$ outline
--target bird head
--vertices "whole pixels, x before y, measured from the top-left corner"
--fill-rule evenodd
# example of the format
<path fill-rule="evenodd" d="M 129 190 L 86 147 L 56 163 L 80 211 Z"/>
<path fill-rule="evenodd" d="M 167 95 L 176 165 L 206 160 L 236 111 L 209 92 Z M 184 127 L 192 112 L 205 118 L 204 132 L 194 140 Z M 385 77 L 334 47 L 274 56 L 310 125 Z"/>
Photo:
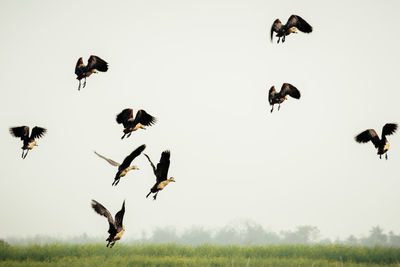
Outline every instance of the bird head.
<path fill-rule="evenodd" d="M 133 165 L 132 167 L 131 165 L 132 169 L 136 170 L 140 170 L 139 169 L 137 166 Z"/>
<path fill-rule="evenodd" d="M 169 180 L 171 182 L 176 182 L 174 178 L 175 177 L 170 177 Z"/>
<path fill-rule="evenodd" d="M 289 30 L 289 33 L 298 33 L 297 28 L 293 27 L 292 26 Z"/>

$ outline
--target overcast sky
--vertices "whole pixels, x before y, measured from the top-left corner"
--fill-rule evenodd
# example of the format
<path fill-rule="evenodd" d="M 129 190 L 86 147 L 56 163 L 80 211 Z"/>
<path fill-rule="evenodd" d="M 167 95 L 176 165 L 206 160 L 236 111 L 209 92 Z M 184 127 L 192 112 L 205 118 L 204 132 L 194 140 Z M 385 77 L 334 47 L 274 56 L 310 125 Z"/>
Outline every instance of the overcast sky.
<path fill-rule="evenodd" d="M 366 234 L 373 225 L 400 233 L 400 193 L 400 135 L 390 136 L 389 160 L 380 160 L 372 144 L 359 145 L 352 137 L 365 129 L 375 128 L 379 134 L 384 123 L 400 121 L 399 90 L 400 33 L 397 28 L 400 6 L 398 1 L 271 1 L 260 0 L 198 1 L 10 1 L 0 2 L 0 86 L 1 90 L 0 139 L 2 166 L 0 170 L 0 206 L 2 213 L 0 237 L 42 234 L 67 236 L 83 234 L 106 237 L 107 222 L 90 208 L 90 201 L 95 198 L 114 214 L 126 198 L 125 226 L 127 236 L 135 238 L 144 230 L 170 225 L 181 229 L 195 225 L 219 227 L 238 220 L 249 219 L 275 231 L 294 228 L 298 225 L 315 225 L 328 237 Z M 147 159 L 142 155 L 133 162 L 141 169 L 131 171 L 115 188 L 111 185 L 117 169 L 93 154 L 94 150 L 119 162 L 140 144 L 147 144 L 145 152 L 157 163 L 163 150 L 171 149 L 170 175 L 177 180 L 160 192 L 156 201 L 144 198 L 156 180 Z M 130 138 L 121 140 L 123 127 L 115 122 L 115 115 L 127 107 L 144 110 L 158 118 L 157 125 L 134 132 Z M 269 42 L 269 29 L 276 17 L 285 22 L 291 14 L 301 15 L 315 30 L 310 34 L 301 33 L 287 37 L 283 45 Z M 8 127 L 22 125 L 46 127 L 49 131 L 25 160 L 21 159 L 21 141 L 9 134 Z M 79 91 L 74 69 L 79 56 L 86 59 L 93 54 L 109 62 L 109 71 L 88 77 L 86 87 Z M 295 85 L 303 94 L 300 100 L 290 99 L 271 114 L 267 98 L 268 90 L 273 84 L 279 89 L 284 81 Z"/>

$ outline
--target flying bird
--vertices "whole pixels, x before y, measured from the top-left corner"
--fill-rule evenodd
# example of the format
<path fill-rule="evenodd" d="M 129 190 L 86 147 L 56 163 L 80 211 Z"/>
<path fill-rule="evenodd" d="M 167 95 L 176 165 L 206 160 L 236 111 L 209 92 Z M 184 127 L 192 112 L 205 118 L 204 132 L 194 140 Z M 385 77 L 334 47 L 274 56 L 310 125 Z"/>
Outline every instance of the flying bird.
<path fill-rule="evenodd" d="M 270 87 L 269 94 L 268 98 L 269 102 L 272 107 L 271 112 L 273 112 L 274 106 L 274 104 L 278 104 L 278 111 L 280 108 L 280 104 L 284 102 L 287 98 L 287 94 L 288 95 L 296 99 L 300 99 L 301 93 L 300 95 L 300 91 L 297 88 L 292 85 L 288 83 L 284 83 L 282 86 L 280 91 L 276 93 L 276 90 L 274 86 Z"/>
<path fill-rule="evenodd" d="M 92 200 L 91 206 L 95 211 L 97 213 L 107 218 L 108 219 L 109 227 L 109 231 L 108 229 L 109 237 L 105 240 L 108 242 L 106 246 L 112 248 L 116 242 L 116 241 L 120 240 L 125 231 L 125 227 L 123 225 L 123 219 L 125 211 L 125 199 L 123 203 L 121 210 L 116 213 L 115 216 L 115 221 L 114 219 L 109 211 L 101 204 L 95 200 Z"/>
<path fill-rule="evenodd" d="M 279 42 L 282 37 L 282 43 L 285 42 L 285 37 L 290 34 L 293 33 L 297 33 L 297 29 L 305 33 L 311 33 L 313 29 L 312 30 L 312 26 L 299 16 L 295 15 L 291 15 L 285 25 L 283 25 L 279 19 L 276 19 L 273 24 L 271 28 L 270 33 L 271 43 L 273 39 L 273 33 L 276 32 L 276 37 L 278 37 L 277 43 L 280 43 Z"/>
<path fill-rule="evenodd" d="M 383 154 L 385 154 L 386 161 L 388 159 L 387 152 L 389 149 L 389 145 L 390 147 L 388 140 L 387 141 L 386 136 L 395 133 L 398 127 L 398 124 L 392 123 L 388 123 L 383 126 L 381 136 L 381 140 L 378 135 L 374 129 L 368 129 L 355 136 L 355 141 L 359 143 L 366 143 L 370 141 L 372 142 L 375 147 L 378 151 L 377 154 L 378 154 L 380 159 L 381 159 Z"/>
<path fill-rule="evenodd" d="M 154 193 L 153 199 L 156 200 L 157 195 L 159 191 L 164 189 L 170 182 L 175 182 L 175 178 L 171 177 L 167 180 L 169 166 L 170 164 L 170 151 L 167 150 L 162 152 L 161 156 L 160 161 L 157 165 L 157 169 L 151 160 L 148 155 L 144 153 L 145 157 L 146 156 L 150 163 L 153 169 L 153 171 L 156 177 L 156 182 L 154 185 L 150 190 L 150 192 L 146 195 L 146 199 L 151 193 Z"/>
<path fill-rule="evenodd" d="M 75 73 L 77 76 L 78 81 L 79 79 L 79 85 L 78 90 L 80 90 L 81 86 L 81 81 L 84 77 L 84 80 L 83 89 L 86 85 L 86 78 L 90 76 L 93 73 L 98 73 L 98 71 L 105 72 L 108 70 L 108 63 L 102 59 L 96 56 L 92 55 L 91 55 L 88 60 L 88 64 L 86 66 L 83 62 L 83 61 L 82 57 L 79 58 L 76 65 L 75 69 Z"/>
<path fill-rule="evenodd" d="M 133 169 L 137 170 L 139 169 L 138 167 L 134 165 L 130 166 L 133 160 L 143 152 L 146 147 L 145 143 L 134 150 L 131 154 L 127 156 L 121 164 L 111 159 L 107 158 L 100 154 L 95 151 L 94 152 L 96 155 L 104 159 L 112 165 L 114 166 L 118 166 L 118 171 L 115 176 L 114 180 L 112 184 L 113 186 L 118 184 L 121 178 L 125 176 L 129 171 Z"/>
<path fill-rule="evenodd" d="M 145 126 L 150 126 L 152 125 L 157 121 L 156 118 L 147 113 L 146 111 L 141 109 L 137 111 L 135 118 L 133 118 L 133 109 L 127 108 L 120 113 L 116 116 L 116 120 L 118 124 L 123 124 L 124 128 L 123 133 L 124 131 L 124 135 L 120 138 L 122 139 L 128 134 L 127 138 L 130 137 L 131 133 L 141 128 L 142 129 L 146 129 Z"/>
<path fill-rule="evenodd" d="M 17 127 L 10 127 L 9 130 L 11 135 L 15 137 L 19 137 L 23 142 L 22 151 L 22 157 L 24 160 L 27 155 L 29 150 L 33 149 L 36 146 L 38 146 L 36 141 L 35 140 L 35 139 L 43 137 L 44 135 L 47 131 L 47 129 L 41 127 L 35 126 L 32 130 L 30 136 L 29 135 L 29 130 L 30 130 L 28 126 L 21 126 Z M 25 149 L 26 151 L 25 156 L 24 153 Z"/>

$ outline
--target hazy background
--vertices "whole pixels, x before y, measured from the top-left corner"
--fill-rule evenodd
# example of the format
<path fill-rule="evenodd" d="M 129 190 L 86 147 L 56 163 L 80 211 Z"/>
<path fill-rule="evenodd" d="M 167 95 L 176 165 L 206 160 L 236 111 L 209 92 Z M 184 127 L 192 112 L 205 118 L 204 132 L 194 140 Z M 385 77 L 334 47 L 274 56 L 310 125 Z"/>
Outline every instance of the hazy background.
<path fill-rule="evenodd" d="M 400 139 L 398 134 L 389 137 L 391 148 L 388 161 L 379 159 L 372 144 L 361 145 L 354 142 L 353 136 L 368 128 L 375 128 L 379 133 L 386 122 L 399 122 L 398 89 L 400 33 L 397 29 L 400 6 L 398 1 L 198 1 L 0 1 L 0 86 L 1 90 L 0 139 L 2 166 L 0 170 L 0 207 L 2 214 L 0 237 L 40 235 L 69 236 L 83 234 L 106 237 L 107 222 L 90 208 L 90 200 L 95 199 L 105 205 L 114 215 L 126 198 L 126 238 L 136 237 L 143 231 L 170 225 L 179 229 L 196 225 L 219 227 L 240 220 L 254 221 L 271 230 L 293 229 L 299 225 L 316 225 L 323 236 L 331 237 L 366 234 L 374 224 L 400 233 L 399 193 Z M 117 169 L 96 156 L 93 149 L 121 163 L 126 155 L 144 142 L 147 146 L 145 151 L 156 163 L 164 149 L 171 149 L 170 175 L 177 180 L 159 194 L 157 201 L 144 198 L 156 180 L 146 158 L 142 156 L 134 160 L 141 170 L 130 172 L 117 187 L 110 187 Z M 158 123 L 144 131 L 136 131 L 129 139 L 120 140 L 123 128 L 115 122 L 115 115 L 127 107 L 143 109 L 158 118 Z M 284 44 L 270 43 L 268 30 L 276 17 L 285 22 L 291 14 L 299 14 L 314 27 L 313 33 L 289 36 Z M 74 69 L 77 59 L 82 56 L 85 62 L 92 53 L 109 62 L 109 72 L 88 77 L 86 88 L 79 91 Z M 41 126 L 48 129 L 47 135 L 38 141 L 39 146 L 30 152 L 25 160 L 20 159 L 22 142 L 8 133 L 9 126 Z M 293 83 L 303 94 L 299 101 L 290 99 L 271 115 L 266 92 L 273 84 L 279 89 L 284 82 Z"/>

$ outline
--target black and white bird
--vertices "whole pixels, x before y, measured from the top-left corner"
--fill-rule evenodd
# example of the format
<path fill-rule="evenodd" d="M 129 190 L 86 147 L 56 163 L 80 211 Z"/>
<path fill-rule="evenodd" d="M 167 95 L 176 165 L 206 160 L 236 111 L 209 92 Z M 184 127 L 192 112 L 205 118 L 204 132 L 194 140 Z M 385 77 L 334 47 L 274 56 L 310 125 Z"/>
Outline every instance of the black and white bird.
<path fill-rule="evenodd" d="M 108 229 L 109 237 L 105 240 L 108 242 L 106 246 L 112 248 L 116 242 L 116 241 L 120 240 L 123 235 L 125 231 L 125 227 L 123 225 L 123 219 L 125 211 L 125 199 L 123 203 L 121 210 L 116 213 L 115 215 L 115 219 L 114 219 L 109 211 L 101 204 L 95 200 L 92 200 L 91 206 L 95 211 L 97 213 L 107 218 L 109 225 L 109 231 Z"/>
<path fill-rule="evenodd" d="M 398 124 L 392 123 L 388 123 L 384 125 L 382 129 L 381 137 L 380 139 L 377 133 L 374 129 L 368 129 L 355 136 L 355 141 L 359 143 L 366 143 L 370 141 L 371 141 L 377 150 L 377 154 L 379 155 L 379 158 L 382 158 L 382 155 L 385 154 L 386 161 L 388 158 L 387 153 L 389 149 L 389 143 L 386 137 L 388 135 L 395 133 L 398 128 Z"/>
<path fill-rule="evenodd" d="M 112 184 L 113 186 L 118 184 L 121 178 L 125 176 L 129 171 L 133 169 L 137 170 L 139 169 L 138 167 L 134 165 L 130 166 L 133 160 L 137 157 L 143 152 L 146 147 L 145 143 L 137 148 L 130 154 L 127 156 L 121 164 L 111 159 L 107 158 L 100 154 L 95 151 L 94 152 L 96 155 L 104 159 L 109 163 L 114 166 L 118 166 L 118 171 L 115 176 L 114 180 Z"/>
<path fill-rule="evenodd" d="M 84 79 L 83 89 L 86 85 L 86 78 L 90 76 L 92 73 L 105 72 L 108 70 L 108 63 L 102 59 L 96 56 L 92 55 L 91 55 L 88 60 L 88 64 L 86 66 L 83 62 L 83 61 L 82 57 L 79 58 L 76 65 L 75 69 L 75 73 L 79 82 L 78 90 L 80 90 L 81 86 L 81 80 Z"/>
<path fill-rule="evenodd" d="M 129 108 L 126 108 L 120 113 L 116 116 L 116 120 L 118 124 L 123 124 L 124 130 L 123 129 L 124 135 L 120 138 L 122 139 L 128 134 L 127 138 L 128 137 L 130 137 L 131 133 L 139 129 L 146 129 L 145 126 L 150 126 L 156 123 L 157 119 L 149 114 L 144 110 L 141 109 L 137 111 L 135 118 L 133 118 L 133 109 Z"/>
<path fill-rule="evenodd" d="M 269 93 L 268 97 L 269 103 L 272 107 L 271 112 L 273 112 L 274 106 L 274 104 L 278 104 L 278 111 L 280 108 L 280 104 L 284 102 L 287 98 L 287 94 L 288 95 L 296 99 L 300 99 L 301 95 L 299 90 L 295 87 L 292 85 L 288 83 L 284 83 L 282 86 L 280 91 L 276 93 L 276 90 L 274 86 L 273 86 L 269 89 Z"/>
<path fill-rule="evenodd" d="M 30 136 L 29 134 L 29 130 L 30 130 L 29 126 L 20 126 L 18 127 L 10 127 L 9 130 L 11 135 L 15 137 L 19 138 L 23 141 L 22 152 L 22 157 L 24 160 L 27 155 L 29 150 L 31 150 L 36 146 L 38 146 L 36 141 L 35 139 L 43 137 L 44 135 L 47 131 L 47 129 L 41 127 L 35 126 L 32 130 Z M 24 153 L 25 149 L 26 151 L 25 156 Z"/>
<path fill-rule="evenodd" d="M 168 172 L 170 164 L 170 152 L 171 151 L 167 150 L 162 152 L 160 160 L 156 168 L 153 163 L 147 154 L 144 153 L 145 157 L 146 156 L 150 163 L 153 169 L 153 171 L 156 177 L 156 182 L 154 185 L 150 190 L 150 192 L 146 195 L 146 199 L 152 192 L 154 194 L 153 199 L 156 200 L 158 192 L 162 190 L 171 182 L 175 182 L 175 181 L 174 177 L 169 177 L 171 178 L 167 179 L 168 175 Z"/>
<path fill-rule="evenodd" d="M 270 31 L 270 37 L 272 42 L 273 38 L 273 33 L 276 32 L 276 37 L 278 37 L 277 43 L 279 43 L 281 38 L 282 38 L 282 43 L 286 41 L 285 40 L 286 36 L 292 33 L 297 33 L 297 29 L 305 33 L 311 33 L 313 29 L 312 26 L 299 16 L 297 15 L 291 15 L 286 24 L 282 24 L 280 20 L 276 19 L 273 24 Z"/>

